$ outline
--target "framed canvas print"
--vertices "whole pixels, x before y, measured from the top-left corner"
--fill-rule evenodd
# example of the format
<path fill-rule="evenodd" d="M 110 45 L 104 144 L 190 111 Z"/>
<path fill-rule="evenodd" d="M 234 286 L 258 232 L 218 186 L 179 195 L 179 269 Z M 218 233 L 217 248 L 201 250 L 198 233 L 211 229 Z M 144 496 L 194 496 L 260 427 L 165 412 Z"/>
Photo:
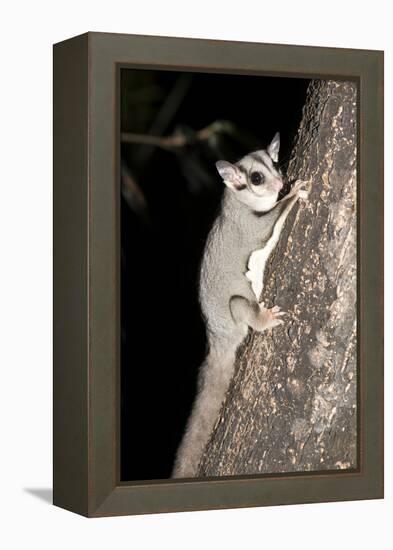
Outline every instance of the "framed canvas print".
<path fill-rule="evenodd" d="M 98 516 L 380 498 L 383 490 L 383 53 L 371 51 L 90 33 L 59 43 L 54 46 L 54 504 L 87 516 Z"/>

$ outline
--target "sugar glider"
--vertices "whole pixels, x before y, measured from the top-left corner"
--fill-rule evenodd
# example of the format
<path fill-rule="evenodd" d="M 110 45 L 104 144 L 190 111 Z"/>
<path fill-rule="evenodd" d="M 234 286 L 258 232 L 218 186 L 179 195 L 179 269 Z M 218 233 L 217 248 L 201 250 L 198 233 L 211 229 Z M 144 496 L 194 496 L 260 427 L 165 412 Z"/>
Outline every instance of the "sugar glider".
<path fill-rule="evenodd" d="M 200 303 L 206 326 L 208 345 L 208 354 L 199 371 L 197 393 L 184 435 L 177 452 L 172 477 L 181 478 L 195 477 L 202 454 L 211 434 L 234 372 L 236 351 L 246 336 L 250 326 L 254 331 L 262 332 L 283 323 L 283 313 L 277 305 L 269 309 L 259 301 L 262 293 L 264 269 L 268 258 L 277 243 L 282 228 L 289 212 L 302 193 L 303 182 L 298 181 L 284 198 L 277 200 L 284 184 L 283 177 L 278 164 L 280 138 L 278 132 L 266 150 L 258 150 L 247 155 L 235 164 L 222 160 L 215 164 L 226 187 L 224 192 L 220 211 L 208 236 L 201 265 L 199 291 Z"/>

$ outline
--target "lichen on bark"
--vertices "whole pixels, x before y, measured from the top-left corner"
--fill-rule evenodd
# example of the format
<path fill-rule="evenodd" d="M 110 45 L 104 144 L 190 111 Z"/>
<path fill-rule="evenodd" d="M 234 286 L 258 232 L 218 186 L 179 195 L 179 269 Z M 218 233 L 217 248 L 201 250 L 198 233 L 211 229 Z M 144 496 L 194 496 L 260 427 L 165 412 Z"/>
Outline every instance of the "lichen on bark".
<path fill-rule="evenodd" d="M 357 149 L 356 108 L 357 94 L 356 83 L 315 80 L 309 86 L 307 99 L 288 171 L 288 177 L 301 179 L 310 183 L 311 189 L 308 200 L 295 206 L 288 218 L 278 244 L 266 268 L 262 300 L 269 306 L 278 305 L 287 312 L 284 325 L 261 334 L 251 333 L 238 354 L 237 369 L 199 468 L 199 476 L 213 476 L 355 468 L 357 464 L 357 400 L 356 367 L 357 334 L 356 323 L 356 185 Z"/>

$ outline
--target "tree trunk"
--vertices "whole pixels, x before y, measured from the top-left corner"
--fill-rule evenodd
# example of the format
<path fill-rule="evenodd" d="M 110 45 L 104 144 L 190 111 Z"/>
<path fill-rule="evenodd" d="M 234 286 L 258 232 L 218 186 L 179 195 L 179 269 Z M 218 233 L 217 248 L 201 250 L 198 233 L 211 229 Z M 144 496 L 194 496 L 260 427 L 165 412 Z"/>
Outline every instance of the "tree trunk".
<path fill-rule="evenodd" d="M 279 305 L 287 314 L 283 325 L 261 334 L 251 333 L 239 352 L 236 372 L 215 427 L 200 464 L 199 476 L 216 476 L 355 468 L 357 464 L 357 401 L 356 368 L 357 339 L 356 324 L 356 143 L 356 104 L 357 92 L 355 83 L 316 80 L 311 82 L 300 128 L 288 172 L 289 179 L 301 179 L 312 183 L 308 201 L 299 203 L 289 215 L 278 244 L 265 271 L 265 284 L 262 299 L 267 306 Z"/>

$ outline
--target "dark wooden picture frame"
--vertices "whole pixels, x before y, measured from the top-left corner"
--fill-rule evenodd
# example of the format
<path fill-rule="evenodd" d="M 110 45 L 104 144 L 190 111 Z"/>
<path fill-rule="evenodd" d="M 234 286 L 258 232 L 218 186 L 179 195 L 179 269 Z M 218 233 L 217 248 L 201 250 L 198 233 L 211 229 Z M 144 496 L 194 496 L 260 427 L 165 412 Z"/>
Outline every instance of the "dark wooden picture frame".
<path fill-rule="evenodd" d="M 89 517 L 362 499 L 383 498 L 383 52 L 371 51 L 93 33 L 88 33 L 54 45 L 54 504 Z M 358 228 L 358 318 L 360 327 L 358 349 L 358 397 L 359 467 L 355 470 L 278 474 L 191 480 L 152 480 L 127 483 L 119 481 L 119 330 L 119 172 L 118 81 L 121 67 L 202 71 L 206 72 L 357 80 L 359 94 L 358 117 Z"/>

